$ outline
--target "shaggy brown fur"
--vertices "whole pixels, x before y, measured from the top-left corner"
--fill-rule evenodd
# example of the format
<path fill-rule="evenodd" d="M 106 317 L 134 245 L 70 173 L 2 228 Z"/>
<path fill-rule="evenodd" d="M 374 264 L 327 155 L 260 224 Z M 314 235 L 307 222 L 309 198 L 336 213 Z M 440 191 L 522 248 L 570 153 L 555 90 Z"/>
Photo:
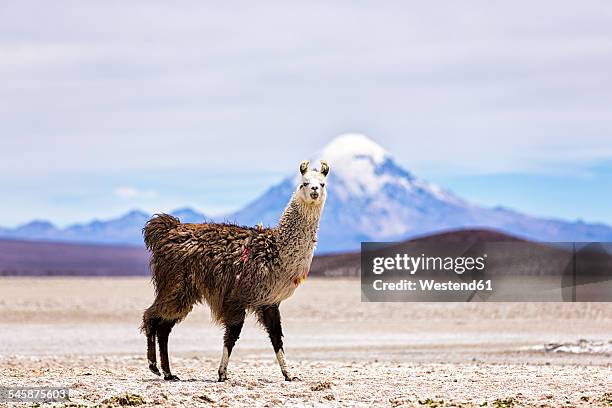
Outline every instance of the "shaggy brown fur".
<path fill-rule="evenodd" d="M 168 355 L 168 337 L 174 325 L 184 319 L 196 303 L 206 302 L 209 306 L 214 320 L 225 327 L 224 352 L 219 371 L 219 381 L 225 381 L 227 363 L 234 345 L 239 336 L 247 311 L 256 313 L 258 320 L 267 330 L 285 378 L 291 380 L 284 357 L 280 316 L 278 304 L 289 296 L 306 276 L 312 259 L 320 217 L 326 197 L 324 180 L 330 168 L 323 162 L 321 171 L 307 171 L 308 162 L 303 162 L 300 167 L 302 182 L 293 196 L 277 228 L 244 227 L 228 224 L 183 224 L 176 218 L 166 214 L 158 214 L 149 220 L 143 230 L 145 243 L 151 254 L 151 268 L 156 297 L 153 303 L 144 313 L 142 328 L 147 337 L 149 369 L 160 376 L 156 361 L 155 340 L 159 342 L 161 366 L 165 380 L 178 380 L 170 371 Z"/>

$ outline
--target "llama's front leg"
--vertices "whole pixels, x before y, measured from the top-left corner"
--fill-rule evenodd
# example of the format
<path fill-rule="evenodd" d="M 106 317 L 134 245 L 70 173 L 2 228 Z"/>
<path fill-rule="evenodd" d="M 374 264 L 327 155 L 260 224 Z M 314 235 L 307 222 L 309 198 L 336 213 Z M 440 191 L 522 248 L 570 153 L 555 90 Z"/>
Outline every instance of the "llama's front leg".
<path fill-rule="evenodd" d="M 290 381 L 299 380 L 299 378 L 291 375 L 286 362 L 282 339 L 283 335 L 282 330 L 280 312 L 277 304 L 260 308 L 258 312 L 258 320 L 266 329 L 269 335 L 279 365 L 286 381 Z"/>
<path fill-rule="evenodd" d="M 218 372 L 218 381 L 223 383 L 227 378 L 227 368 L 230 356 L 234 346 L 240 335 L 244 323 L 245 315 L 245 311 L 241 310 L 240 312 L 232 313 L 232 316 L 228 316 L 225 321 L 225 328 L 223 352 Z"/>

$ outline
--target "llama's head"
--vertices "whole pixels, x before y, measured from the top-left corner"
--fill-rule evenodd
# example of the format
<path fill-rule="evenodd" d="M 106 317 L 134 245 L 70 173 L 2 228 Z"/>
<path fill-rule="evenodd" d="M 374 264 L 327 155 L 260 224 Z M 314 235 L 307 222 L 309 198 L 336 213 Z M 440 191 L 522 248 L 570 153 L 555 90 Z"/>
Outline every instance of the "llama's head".
<path fill-rule="evenodd" d="M 300 165 L 300 171 L 301 175 L 300 182 L 296 192 L 296 197 L 304 202 L 308 204 L 321 204 L 325 202 L 326 196 L 326 181 L 329 170 L 329 166 L 326 161 L 321 160 L 321 169 L 309 169 L 309 162 L 305 160 Z"/>

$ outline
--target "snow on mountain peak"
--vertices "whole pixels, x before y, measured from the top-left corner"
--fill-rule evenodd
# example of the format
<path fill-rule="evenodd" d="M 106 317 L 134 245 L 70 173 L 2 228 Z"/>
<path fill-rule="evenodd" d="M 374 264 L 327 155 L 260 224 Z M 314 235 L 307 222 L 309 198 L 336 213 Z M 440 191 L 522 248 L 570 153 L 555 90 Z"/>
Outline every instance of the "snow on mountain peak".
<path fill-rule="evenodd" d="M 334 180 L 330 185 L 340 199 L 346 200 L 356 196 L 367 196 L 374 197 L 386 186 L 392 186 L 407 191 L 421 190 L 443 201 L 459 204 L 460 200 L 438 186 L 416 178 L 395 163 L 390 153 L 371 139 L 362 134 L 342 134 L 334 139 L 328 144 L 316 155 L 317 160 L 312 162 L 315 167 L 319 159 L 325 159 L 329 163 Z"/>
<path fill-rule="evenodd" d="M 357 157 L 364 156 L 371 158 L 377 163 L 381 163 L 389 154 L 387 151 L 371 139 L 362 134 L 342 134 L 335 138 L 322 149 L 321 157 L 329 161 L 337 161 L 349 159 L 353 159 Z"/>
<path fill-rule="evenodd" d="M 325 159 L 331 167 L 331 173 L 334 179 L 334 190 L 341 198 L 346 199 L 352 195 L 368 195 L 375 194 L 389 180 L 379 174 L 381 166 L 391 159 L 391 155 L 382 147 L 365 135 L 348 133 L 338 136 L 330 142 L 316 155 L 317 160 L 312 162 L 315 167 L 319 159 Z"/>

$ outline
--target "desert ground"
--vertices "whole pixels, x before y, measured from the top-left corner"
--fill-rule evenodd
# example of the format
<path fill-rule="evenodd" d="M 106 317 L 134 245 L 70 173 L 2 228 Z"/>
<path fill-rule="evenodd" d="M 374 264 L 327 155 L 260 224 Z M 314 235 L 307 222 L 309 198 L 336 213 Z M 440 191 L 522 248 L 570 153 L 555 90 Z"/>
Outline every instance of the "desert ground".
<path fill-rule="evenodd" d="M 228 382 L 216 383 L 216 371 L 222 344 L 222 331 L 211 324 L 207 308 L 200 306 L 170 334 L 170 351 L 173 371 L 182 381 L 165 382 L 148 371 L 145 355 L 145 339 L 137 330 L 143 309 L 149 305 L 154 294 L 147 278 L 0 278 L 0 386 L 59 386 L 71 388 L 69 405 L 216 406 L 406 406 L 427 407 L 612 406 L 612 303 L 362 303 L 358 279 L 308 279 L 282 307 L 285 337 L 285 348 L 290 366 L 301 381 L 284 382 L 265 333 L 249 318 L 231 359 Z"/>

